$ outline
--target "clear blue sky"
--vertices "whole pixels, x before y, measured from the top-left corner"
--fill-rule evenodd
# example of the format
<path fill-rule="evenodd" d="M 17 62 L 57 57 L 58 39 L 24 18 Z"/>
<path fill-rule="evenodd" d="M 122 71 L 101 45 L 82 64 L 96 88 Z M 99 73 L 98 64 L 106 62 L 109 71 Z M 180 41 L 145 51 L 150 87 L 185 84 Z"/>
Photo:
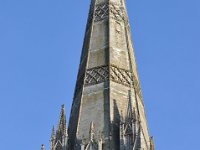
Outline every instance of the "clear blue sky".
<path fill-rule="evenodd" d="M 57 125 L 61 104 L 65 104 L 67 113 L 69 115 L 76 78 L 89 6 L 89 0 L 0 0 L 0 150 L 39 150 L 42 143 L 48 148 L 52 125 Z M 200 40 L 200 0 L 168 0 L 164 1 L 156 0 L 127 0 L 130 21 L 136 53 L 137 61 L 145 102 L 150 131 L 155 138 L 157 150 L 198 150 L 200 146 L 199 138 L 200 132 Z"/>

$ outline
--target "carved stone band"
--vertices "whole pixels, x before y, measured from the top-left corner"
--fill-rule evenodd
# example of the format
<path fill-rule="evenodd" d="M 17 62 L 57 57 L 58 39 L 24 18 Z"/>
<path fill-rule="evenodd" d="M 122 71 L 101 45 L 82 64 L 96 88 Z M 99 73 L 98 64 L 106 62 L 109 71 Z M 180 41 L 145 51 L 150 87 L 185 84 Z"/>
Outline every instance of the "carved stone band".
<path fill-rule="evenodd" d="M 139 83 L 138 80 L 134 74 L 129 71 L 118 67 L 113 65 L 109 66 L 101 66 L 89 69 L 86 70 L 85 78 L 82 77 L 84 77 L 83 75 L 78 79 L 75 92 L 75 96 L 82 87 L 83 83 L 82 83 L 83 81 L 85 86 L 86 86 L 98 84 L 104 82 L 109 81 L 109 79 L 110 77 L 110 81 L 123 85 L 127 87 L 131 87 L 133 84 L 135 91 L 140 98 L 142 100 L 143 100 L 141 88 Z"/>
<path fill-rule="evenodd" d="M 86 72 L 85 81 L 84 79 L 85 85 L 86 86 L 93 85 L 108 81 L 110 77 L 110 80 L 119 84 L 121 84 L 128 87 L 132 87 L 130 86 L 133 85 L 136 92 L 141 99 L 142 99 L 142 94 L 141 90 L 140 85 L 135 75 L 129 71 L 118 67 L 113 65 L 109 66 L 101 66 L 89 69 Z"/>
<path fill-rule="evenodd" d="M 96 84 L 107 81 L 109 79 L 120 84 L 130 87 L 133 80 L 134 79 L 132 73 L 130 71 L 117 67 L 113 65 L 109 66 L 101 66 L 89 69 L 86 72 L 85 83 L 86 87 L 88 85 Z"/>
<path fill-rule="evenodd" d="M 94 20 L 95 22 L 100 21 L 104 19 L 108 18 L 109 13 L 111 17 L 112 18 L 118 21 L 123 20 L 123 12 L 122 8 L 118 5 L 114 3 L 102 3 L 95 6 L 95 16 L 94 14 L 95 19 Z"/>
<path fill-rule="evenodd" d="M 100 67 L 91 68 L 93 69 L 88 69 L 86 72 L 85 81 L 85 85 L 89 85 L 96 84 L 103 82 L 104 82 L 109 79 L 109 70 L 108 66 L 98 66 Z"/>
<path fill-rule="evenodd" d="M 111 3 L 105 2 L 107 3 L 101 3 L 96 5 L 92 7 L 91 8 L 89 14 L 88 22 L 87 25 L 87 29 L 89 28 L 94 17 L 94 22 L 98 22 L 103 20 L 108 19 L 109 14 L 110 16 L 110 18 L 114 20 L 119 22 L 125 20 L 123 21 L 127 22 L 127 16 L 124 10 L 125 9 L 118 4 L 114 3 L 109 2 Z"/>

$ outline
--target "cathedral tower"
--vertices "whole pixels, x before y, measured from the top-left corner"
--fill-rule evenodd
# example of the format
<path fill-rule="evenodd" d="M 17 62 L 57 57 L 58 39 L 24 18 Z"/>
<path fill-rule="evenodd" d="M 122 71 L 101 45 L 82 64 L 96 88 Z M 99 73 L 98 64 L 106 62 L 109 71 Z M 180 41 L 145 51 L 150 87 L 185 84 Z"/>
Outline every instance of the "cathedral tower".
<path fill-rule="evenodd" d="M 69 121 L 68 134 L 66 132 L 66 122 L 63 118 L 64 114 L 64 109 L 61 113 L 60 124 L 55 137 L 54 130 L 53 131 L 50 145 L 61 144 L 56 150 L 154 150 L 153 138 L 150 137 L 145 112 L 144 104 L 136 64 L 132 42 L 129 22 L 125 2 L 125 0 L 91 0 L 91 3 L 88 20 L 85 33 L 85 37 L 82 51 L 74 97 Z M 62 145 L 68 145 L 65 147 Z"/>

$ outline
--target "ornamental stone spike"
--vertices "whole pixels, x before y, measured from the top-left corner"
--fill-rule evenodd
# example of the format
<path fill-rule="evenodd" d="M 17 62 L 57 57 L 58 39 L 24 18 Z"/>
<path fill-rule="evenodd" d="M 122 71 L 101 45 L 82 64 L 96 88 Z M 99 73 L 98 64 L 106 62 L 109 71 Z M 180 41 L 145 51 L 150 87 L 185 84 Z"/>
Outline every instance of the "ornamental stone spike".
<path fill-rule="evenodd" d="M 127 108 L 127 112 L 126 119 L 132 119 L 133 115 L 133 109 L 132 102 L 131 91 L 129 91 L 128 103 Z"/>
<path fill-rule="evenodd" d="M 55 130 L 54 126 L 53 125 L 52 132 L 50 142 L 50 150 L 54 150 L 56 137 Z"/>
<path fill-rule="evenodd" d="M 55 128 L 54 125 L 52 129 L 51 140 L 55 139 Z"/>
<path fill-rule="evenodd" d="M 66 118 L 65 107 L 63 104 L 61 110 L 60 114 L 60 118 L 58 126 L 58 131 L 63 132 L 64 135 L 65 133 L 67 128 L 66 127 Z"/>

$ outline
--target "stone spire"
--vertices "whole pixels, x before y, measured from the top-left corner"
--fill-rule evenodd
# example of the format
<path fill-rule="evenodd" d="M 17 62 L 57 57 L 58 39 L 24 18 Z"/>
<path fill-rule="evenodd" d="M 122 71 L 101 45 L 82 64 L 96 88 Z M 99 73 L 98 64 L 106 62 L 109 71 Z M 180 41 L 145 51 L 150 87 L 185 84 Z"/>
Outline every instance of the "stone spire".
<path fill-rule="evenodd" d="M 110 150 L 108 149 L 121 150 L 135 150 L 137 149 L 150 150 L 153 144 L 152 140 L 149 133 L 145 112 L 143 99 L 136 64 L 130 29 L 127 12 L 125 4 L 125 0 L 91 0 L 89 15 L 85 35 L 79 68 L 74 96 L 69 123 L 69 150 L 86 150 L 90 147 L 91 150 L 95 149 Z M 62 108 L 59 126 L 56 135 L 57 140 L 62 141 L 62 136 L 66 127 L 66 123 L 64 110 Z M 102 137 L 99 143 L 95 137 L 93 128 L 95 123 L 95 133 L 102 133 Z M 83 145 L 83 137 L 89 140 Z M 122 122 L 121 118 L 124 118 Z"/>
<path fill-rule="evenodd" d="M 102 133 L 103 140 L 102 144 L 103 146 L 103 150 L 113 149 L 117 150 L 121 149 L 125 150 L 134 149 L 134 150 L 139 149 L 149 150 L 151 146 L 151 140 L 148 128 L 144 107 L 143 99 L 139 80 L 131 37 L 129 21 L 125 4 L 125 0 L 91 0 L 89 15 L 86 29 L 84 42 L 82 51 L 73 103 L 69 123 L 69 141 L 72 150 L 80 150 L 81 141 L 83 136 L 90 138 L 91 133 L 87 131 L 91 131 L 90 122 L 95 123 L 95 130 Z M 120 118 L 124 118 L 124 122 L 120 122 Z M 121 139 L 123 143 L 121 148 Z"/>

